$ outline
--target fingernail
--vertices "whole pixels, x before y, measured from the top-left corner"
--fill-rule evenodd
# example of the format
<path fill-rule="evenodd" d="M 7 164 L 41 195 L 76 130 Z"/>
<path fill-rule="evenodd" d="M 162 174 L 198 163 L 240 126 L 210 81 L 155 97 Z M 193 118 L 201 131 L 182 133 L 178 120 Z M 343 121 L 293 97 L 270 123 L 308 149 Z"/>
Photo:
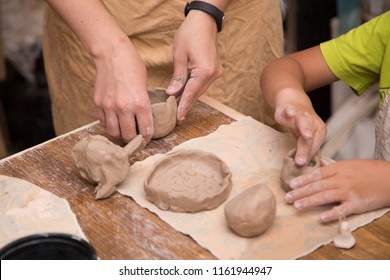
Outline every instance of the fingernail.
<path fill-rule="evenodd" d="M 178 107 L 177 112 L 178 110 L 177 116 L 177 120 L 179 124 L 183 121 L 184 121 L 185 117 L 186 117 L 184 113 L 183 115 L 183 110 L 182 108 L 184 107 L 180 106 L 181 104 L 182 106 L 181 102 Z"/>
<path fill-rule="evenodd" d="M 166 91 L 167 94 L 169 94 L 173 93 L 173 89 L 174 90 L 172 85 L 169 85 Z"/>
<path fill-rule="evenodd" d="M 290 186 L 292 189 L 296 189 L 299 188 L 300 184 L 299 179 L 296 178 L 290 181 Z"/>
<path fill-rule="evenodd" d="M 177 121 L 179 125 L 185 120 L 185 117 L 181 117 L 177 119 L 179 120 Z"/>
<path fill-rule="evenodd" d="M 172 81 L 168 87 L 166 92 L 168 93 L 166 94 L 171 94 L 176 92 L 181 89 L 182 84 L 176 80 L 175 80 L 173 81 Z"/>
<path fill-rule="evenodd" d="M 300 166 L 302 166 L 306 164 L 306 157 L 302 156 L 297 156 L 295 159 L 296 164 Z"/>
<path fill-rule="evenodd" d="M 322 222 L 326 222 L 328 220 L 329 214 L 326 212 L 325 212 L 320 215 L 320 219 Z"/>
<path fill-rule="evenodd" d="M 153 128 L 151 127 L 147 127 L 147 133 L 149 136 L 153 134 Z"/>
<path fill-rule="evenodd" d="M 285 196 L 285 199 L 287 203 L 292 203 L 294 199 L 293 195 L 291 193 L 287 193 Z"/>
<path fill-rule="evenodd" d="M 295 200 L 294 207 L 297 209 L 301 209 L 305 206 L 305 202 L 300 200 L 296 201 Z"/>

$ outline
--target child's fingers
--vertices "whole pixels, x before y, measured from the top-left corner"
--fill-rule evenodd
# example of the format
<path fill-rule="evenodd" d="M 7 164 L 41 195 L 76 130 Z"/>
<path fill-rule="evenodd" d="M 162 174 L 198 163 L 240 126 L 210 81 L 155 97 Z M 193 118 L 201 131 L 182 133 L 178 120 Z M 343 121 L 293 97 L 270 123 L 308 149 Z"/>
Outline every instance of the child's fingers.
<path fill-rule="evenodd" d="M 339 220 L 340 218 L 344 218 L 352 214 L 352 208 L 350 203 L 346 202 L 345 202 L 340 205 L 334 207 L 330 210 L 323 212 L 320 216 L 320 220 L 325 223 Z"/>

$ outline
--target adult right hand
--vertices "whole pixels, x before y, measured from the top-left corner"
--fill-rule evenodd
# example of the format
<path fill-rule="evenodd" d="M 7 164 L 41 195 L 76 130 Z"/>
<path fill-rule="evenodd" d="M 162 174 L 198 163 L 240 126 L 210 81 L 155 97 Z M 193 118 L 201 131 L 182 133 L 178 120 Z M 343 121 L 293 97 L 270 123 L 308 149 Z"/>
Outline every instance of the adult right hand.
<path fill-rule="evenodd" d="M 120 45 L 114 49 L 114 51 L 107 56 L 98 57 L 94 59 L 96 70 L 96 76 L 94 90 L 94 101 L 96 105 L 99 119 L 102 126 L 106 128 L 107 133 L 114 138 L 122 138 L 125 142 L 129 142 L 138 134 L 142 134 L 148 143 L 152 136 L 154 128 L 150 103 L 147 91 L 146 72 L 146 68 L 141 58 L 130 41 L 127 37 L 122 40 Z"/>
<path fill-rule="evenodd" d="M 142 134 L 146 141 L 150 141 L 153 133 L 153 123 L 150 103 L 147 92 L 146 71 L 145 66 L 130 40 L 112 16 L 106 9 L 101 0 L 69 0 L 65 1 L 59 0 L 46 0 L 66 22 L 79 38 L 95 64 L 96 70 L 96 76 L 94 86 L 94 101 L 96 105 L 99 119 L 101 123 L 106 129 L 108 134 L 113 137 L 122 138 L 125 142 L 129 142 L 138 134 Z"/>

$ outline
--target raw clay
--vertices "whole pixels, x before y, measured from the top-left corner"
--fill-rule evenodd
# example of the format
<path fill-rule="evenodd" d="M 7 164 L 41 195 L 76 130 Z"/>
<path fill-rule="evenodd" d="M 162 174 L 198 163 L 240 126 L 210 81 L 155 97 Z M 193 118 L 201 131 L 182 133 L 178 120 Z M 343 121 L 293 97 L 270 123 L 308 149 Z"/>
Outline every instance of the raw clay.
<path fill-rule="evenodd" d="M 340 219 L 339 223 L 338 232 L 333 241 L 335 247 L 339 248 L 348 249 L 352 248 L 355 244 L 355 239 L 352 234 L 349 228 L 349 223 L 343 219 Z"/>
<path fill-rule="evenodd" d="M 319 168 L 321 165 L 319 156 L 315 156 L 306 166 L 297 166 L 294 161 L 295 156 L 296 152 L 296 148 L 294 148 L 290 150 L 284 158 L 283 162 L 283 166 L 281 170 L 281 185 L 283 189 L 287 192 L 291 191 L 290 182 L 293 179 L 301 175 L 306 174 L 311 172 L 315 169 Z"/>
<path fill-rule="evenodd" d="M 178 213 L 161 210 L 154 204 L 146 199 L 144 188 L 145 178 L 155 162 L 165 157 L 167 154 L 156 154 L 133 164 L 128 178 L 116 188 L 118 192 L 131 198 L 142 207 L 154 213 L 174 229 L 194 239 L 199 245 L 212 253 L 216 258 L 224 260 L 236 259 L 249 260 L 282 260 L 299 258 L 332 241 L 337 231 L 337 223 L 319 223 L 319 215 L 327 210 L 331 209 L 332 205 L 314 207 L 309 211 L 298 211 L 291 205 L 285 202 L 285 192 L 280 185 L 280 171 L 283 165 L 283 157 L 297 144 L 290 135 L 276 131 L 269 127 L 248 117 L 244 117 L 228 125 L 222 125 L 215 131 L 206 136 L 192 139 L 174 147 L 172 151 L 195 149 L 200 149 L 214 154 L 221 158 L 228 166 L 233 175 L 232 180 L 233 187 L 228 199 L 235 197 L 248 188 L 258 183 L 264 183 L 275 195 L 277 202 L 277 212 L 272 226 L 260 236 L 252 238 L 243 238 L 232 232 L 226 224 L 224 216 L 224 204 L 212 210 L 193 213 Z M 348 222 L 352 231 L 373 221 L 389 211 L 390 207 L 350 216 Z M 163 255 L 171 259 L 172 255 Z"/>
<path fill-rule="evenodd" d="M 144 185 L 144 189 L 146 194 L 146 198 L 162 210 L 169 210 L 175 212 L 195 212 L 213 209 L 217 207 L 227 199 L 232 187 L 231 179 L 232 175 L 229 168 L 224 161 L 212 153 L 199 150 L 179 150 L 155 162 L 152 168 L 147 175 Z"/>
<path fill-rule="evenodd" d="M 161 138 L 167 135 L 175 128 L 177 121 L 176 112 L 177 114 L 177 102 L 175 96 L 168 96 L 163 88 L 150 88 L 148 92 L 152 110 L 154 127 L 153 139 Z"/>
<path fill-rule="evenodd" d="M 72 158 L 80 173 L 83 178 L 98 185 L 95 187 L 96 199 L 101 199 L 106 198 L 113 194 L 116 189 L 116 186 L 125 180 L 129 171 L 129 157 L 145 147 L 146 143 L 140 134 L 136 137 L 123 148 L 113 143 L 105 137 L 100 135 L 94 135 L 79 141 L 72 149 Z"/>
<path fill-rule="evenodd" d="M 225 218 L 228 225 L 235 233 L 243 237 L 251 237 L 259 235 L 268 229 L 273 223 L 276 213 L 276 198 L 270 189 L 264 184 L 257 184 L 244 191 L 226 203 L 225 208 L 224 207 Z"/>
<path fill-rule="evenodd" d="M 30 235 L 54 232 L 71 234 L 87 240 L 67 200 L 60 197 L 30 182 L 21 179 L 0 175 L 0 248 L 17 239 Z"/>

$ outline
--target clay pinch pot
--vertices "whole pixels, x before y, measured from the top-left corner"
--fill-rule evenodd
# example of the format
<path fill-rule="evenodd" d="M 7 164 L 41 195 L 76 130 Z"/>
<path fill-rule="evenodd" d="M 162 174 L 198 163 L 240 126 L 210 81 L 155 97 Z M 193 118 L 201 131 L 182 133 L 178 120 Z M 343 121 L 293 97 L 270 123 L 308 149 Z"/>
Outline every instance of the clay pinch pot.
<path fill-rule="evenodd" d="M 152 138 L 155 139 L 164 137 L 170 133 L 175 127 L 177 122 L 177 102 L 175 97 L 167 95 L 165 89 L 161 88 L 149 88 L 148 93 L 151 105 L 153 118 L 154 128 L 154 132 Z"/>
<path fill-rule="evenodd" d="M 217 207 L 225 201 L 229 195 L 232 187 L 232 174 L 229 168 L 224 161 L 212 153 L 199 150 L 190 149 L 175 151 L 156 161 L 151 169 L 148 173 L 144 182 L 144 190 L 147 199 L 162 210 L 167 210 L 175 212 L 188 212 L 190 213 L 213 209 Z"/>
<path fill-rule="evenodd" d="M 296 152 L 296 148 L 292 148 L 287 154 L 284 158 L 283 162 L 283 166 L 281 172 L 281 185 L 283 189 L 287 192 L 291 191 L 290 182 L 293 179 L 301 175 L 309 173 L 320 167 L 321 167 L 320 158 L 318 155 L 312 158 L 310 162 L 305 166 L 297 166 L 294 160 Z"/>
<path fill-rule="evenodd" d="M 92 183 L 96 184 L 95 191 L 95 199 L 100 199 L 107 198 L 115 192 L 116 186 L 124 181 L 127 176 L 130 167 L 129 160 L 130 156 L 136 153 L 145 147 L 146 143 L 141 135 L 137 136 L 123 148 L 113 143 L 105 137 L 100 135 L 94 135 L 82 139 L 76 143 L 71 152 L 73 162 L 79 170 L 81 177 Z"/>

